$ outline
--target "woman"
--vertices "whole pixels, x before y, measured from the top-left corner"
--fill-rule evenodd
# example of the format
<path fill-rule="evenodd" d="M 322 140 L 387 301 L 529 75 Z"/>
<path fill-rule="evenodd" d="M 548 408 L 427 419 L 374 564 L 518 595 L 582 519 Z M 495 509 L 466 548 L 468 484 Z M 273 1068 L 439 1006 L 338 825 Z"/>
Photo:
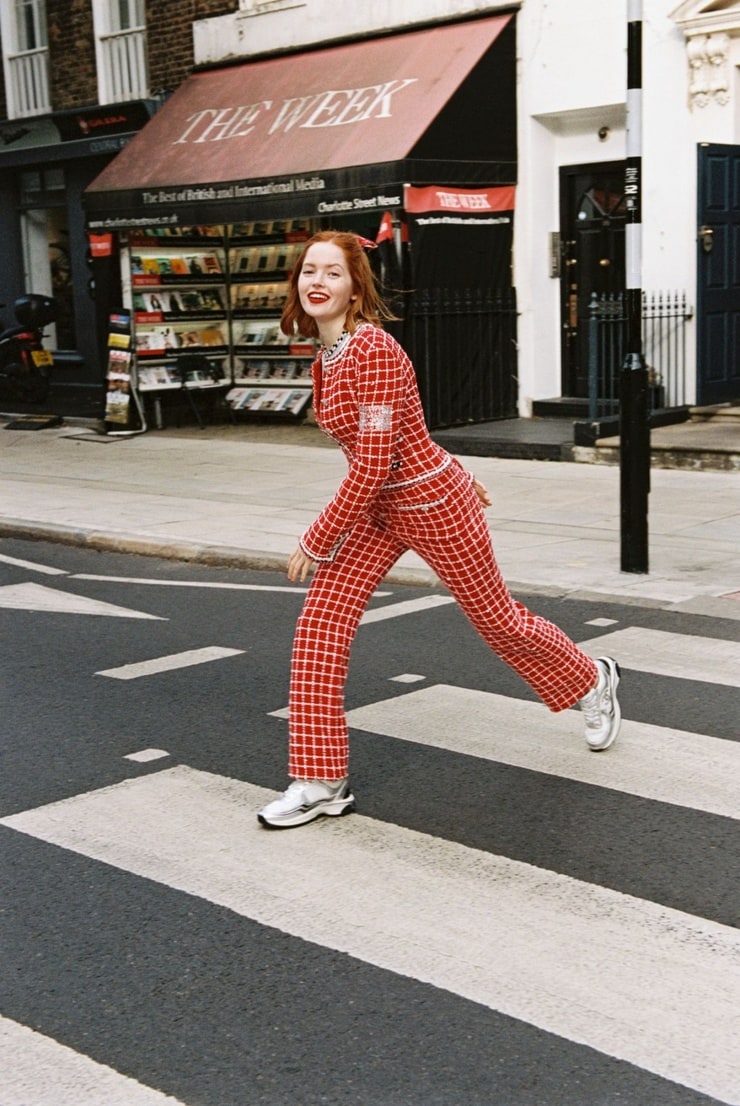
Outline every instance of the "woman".
<path fill-rule="evenodd" d="M 322 815 L 342 815 L 355 809 L 348 774 L 348 730 L 343 701 L 351 644 L 369 598 L 399 557 L 411 548 L 438 574 L 485 642 L 526 681 L 553 712 L 580 704 L 584 714 L 588 748 L 599 752 L 614 743 L 621 717 L 616 696 L 620 668 L 612 658 L 588 658 L 558 627 L 533 614 L 510 596 L 497 565 L 483 508 L 492 504 L 487 490 L 448 453 L 433 442 L 426 427 L 413 367 L 399 344 L 379 324 L 388 315 L 379 297 L 364 247 L 373 245 L 353 234 L 324 230 L 309 240 L 291 276 L 281 327 L 285 333 L 320 339 L 322 346 L 313 367 L 314 405 L 318 425 L 342 447 L 349 469 L 331 500 L 304 533 L 288 563 L 289 580 L 302 582 L 315 570 L 296 629 L 291 667 L 289 775 L 294 779 L 284 794 L 258 812 L 261 824 L 276 828 L 302 825 Z"/>

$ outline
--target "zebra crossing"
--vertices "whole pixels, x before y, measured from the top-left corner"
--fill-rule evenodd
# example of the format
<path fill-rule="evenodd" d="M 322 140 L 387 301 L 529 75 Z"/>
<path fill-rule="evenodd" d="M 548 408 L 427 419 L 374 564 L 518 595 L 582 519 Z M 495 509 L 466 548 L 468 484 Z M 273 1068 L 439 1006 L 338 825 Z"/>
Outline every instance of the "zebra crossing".
<path fill-rule="evenodd" d="M 224 911 L 231 917 L 382 972 L 402 985 L 420 984 L 466 1004 L 466 1011 L 488 1011 L 520 1027 L 655 1077 L 673 1098 L 625 1098 L 634 1106 L 656 1102 L 740 1104 L 740 936 L 730 910 L 708 918 L 681 898 L 685 888 L 648 898 L 630 867 L 641 863 L 639 850 L 625 857 L 630 812 L 647 809 L 653 845 L 674 862 L 666 882 L 674 881 L 691 842 L 696 860 L 710 869 L 739 871 L 740 742 L 626 719 L 619 742 L 605 755 L 586 752 L 577 713 L 552 714 L 530 701 L 400 674 L 394 695 L 348 711 L 349 723 L 357 738 L 430 759 L 416 762 L 421 787 L 432 770 L 449 773 L 448 810 L 424 827 L 405 819 L 402 803 L 390 811 L 358 795 L 359 813 L 280 834 L 260 829 L 253 814 L 275 794 L 261 785 L 184 763 L 150 766 L 145 774 L 0 819 L 0 830 L 104 869 L 126 885 L 130 879 Z M 125 1072 L 85 1051 L 5 1016 L 0 1028 L 0 1106 L 225 1106 L 290 1101 L 242 1087 L 239 1098 L 191 1098 L 169 1085 Z M 740 688 L 740 646 L 734 641 L 627 626 L 581 643 L 593 655 L 614 650 L 626 669 L 697 681 L 708 696 L 714 686 Z M 473 831 L 489 804 L 520 784 L 531 818 L 548 824 L 523 828 L 517 849 L 495 846 L 505 814 L 491 812 L 487 830 Z M 628 811 L 597 871 L 588 843 L 594 808 L 614 812 L 618 804 Z M 360 1088 L 353 1100 L 368 1106 L 416 1105 L 411 1097 L 384 1097 Z M 325 1090 L 295 1101 L 299 1106 L 345 1101 Z M 496 780 L 500 790 L 457 790 L 456 781 Z M 533 843 L 544 830 L 564 838 L 547 852 Z M 552 1102 L 545 1090 L 515 1100 L 531 1106 Z M 466 1101 L 510 1106 L 493 1088 L 490 1096 Z M 418 1103 L 458 1104 L 427 1091 Z M 271 712 L 280 736 L 286 711 Z"/>

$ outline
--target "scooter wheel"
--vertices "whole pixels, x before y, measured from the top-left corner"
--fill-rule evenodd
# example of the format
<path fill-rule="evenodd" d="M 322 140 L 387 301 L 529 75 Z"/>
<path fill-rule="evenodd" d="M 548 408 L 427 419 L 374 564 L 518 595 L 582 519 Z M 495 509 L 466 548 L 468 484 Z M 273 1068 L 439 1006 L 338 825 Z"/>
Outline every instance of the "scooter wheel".
<path fill-rule="evenodd" d="M 33 404 L 42 403 L 46 400 L 49 392 L 50 382 L 47 374 L 34 366 L 31 371 L 26 365 L 18 363 L 8 365 L 5 371 L 7 384 L 12 392 L 12 397 L 23 403 Z"/>

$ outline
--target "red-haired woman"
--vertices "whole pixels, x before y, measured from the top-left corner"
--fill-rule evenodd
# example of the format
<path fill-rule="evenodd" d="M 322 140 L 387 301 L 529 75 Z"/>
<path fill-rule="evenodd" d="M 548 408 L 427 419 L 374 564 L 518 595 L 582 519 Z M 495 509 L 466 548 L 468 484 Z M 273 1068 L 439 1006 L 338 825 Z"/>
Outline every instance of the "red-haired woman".
<path fill-rule="evenodd" d="M 348 471 L 331 500 L 304 533 L 288 563 L 289 579 L 303 581 L 315 569 L 294 638 L 289 703 L 289 774 L 294 779 L 284 794 L 258 812 L 261 824 L 271 827 L 294 827 L 324 815 L 341 815 L 355 809 L 349 782 L 348 730 L 343 703 L 351 644 L 370 597 L 401 554 L 413 549 L 432 567 L 489 647 L 521 676 L 552 711 L 560 711 L 579 703 L 584 713 L 587 746 L 596 752 L 610 747 L 617 734 L 621 719 L 616 693 L 620 669 L 612 658 L 589 658 L 561 630 L 512 599 L 499 571 L 483 509 L 491 503 L 487 490 L 428 434 L 412 364 L 400 346 L 379 324 L 387 316 L 364 249 L 369 244 L 354 234 L 323 230 L 309 241 L 292 274 L 281 326 L 285 333 L 319 338 L 322 344 L 313 368 L 315 414 L 319 426 L 340 445 L 348 460 Z"/>

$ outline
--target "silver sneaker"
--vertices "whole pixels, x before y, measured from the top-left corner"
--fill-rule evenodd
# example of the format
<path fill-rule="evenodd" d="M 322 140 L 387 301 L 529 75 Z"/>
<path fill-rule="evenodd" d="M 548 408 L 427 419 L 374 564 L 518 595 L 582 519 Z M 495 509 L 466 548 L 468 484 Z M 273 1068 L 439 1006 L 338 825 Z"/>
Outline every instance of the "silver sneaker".
<path fill-rule="evenodd" d="M 294 780 L 283 795 L 266 806 L 258 813 L 258 820 L 263 826 L 271 828 L 288 828 L 305 824 L 323 815 L 336 816 L 351 813 L 355 808 L 355 801 L 349 786 L 349 782 L 347 778 L 337 781 L 309 780 Z"/>
<path fill-rule="evenodd" d="M 618 664 L 613 658 L 603 657 L 595 661 L 600 671 L 597 685 L 579 701 L 580 708 L 584 715 L 586 740 L 589 748 L 593 751 L 603 751 L 612 745 L 617 736 L 621 721 L 621 713 L 616 692 L 620 679 L 620 669 Z"/>

